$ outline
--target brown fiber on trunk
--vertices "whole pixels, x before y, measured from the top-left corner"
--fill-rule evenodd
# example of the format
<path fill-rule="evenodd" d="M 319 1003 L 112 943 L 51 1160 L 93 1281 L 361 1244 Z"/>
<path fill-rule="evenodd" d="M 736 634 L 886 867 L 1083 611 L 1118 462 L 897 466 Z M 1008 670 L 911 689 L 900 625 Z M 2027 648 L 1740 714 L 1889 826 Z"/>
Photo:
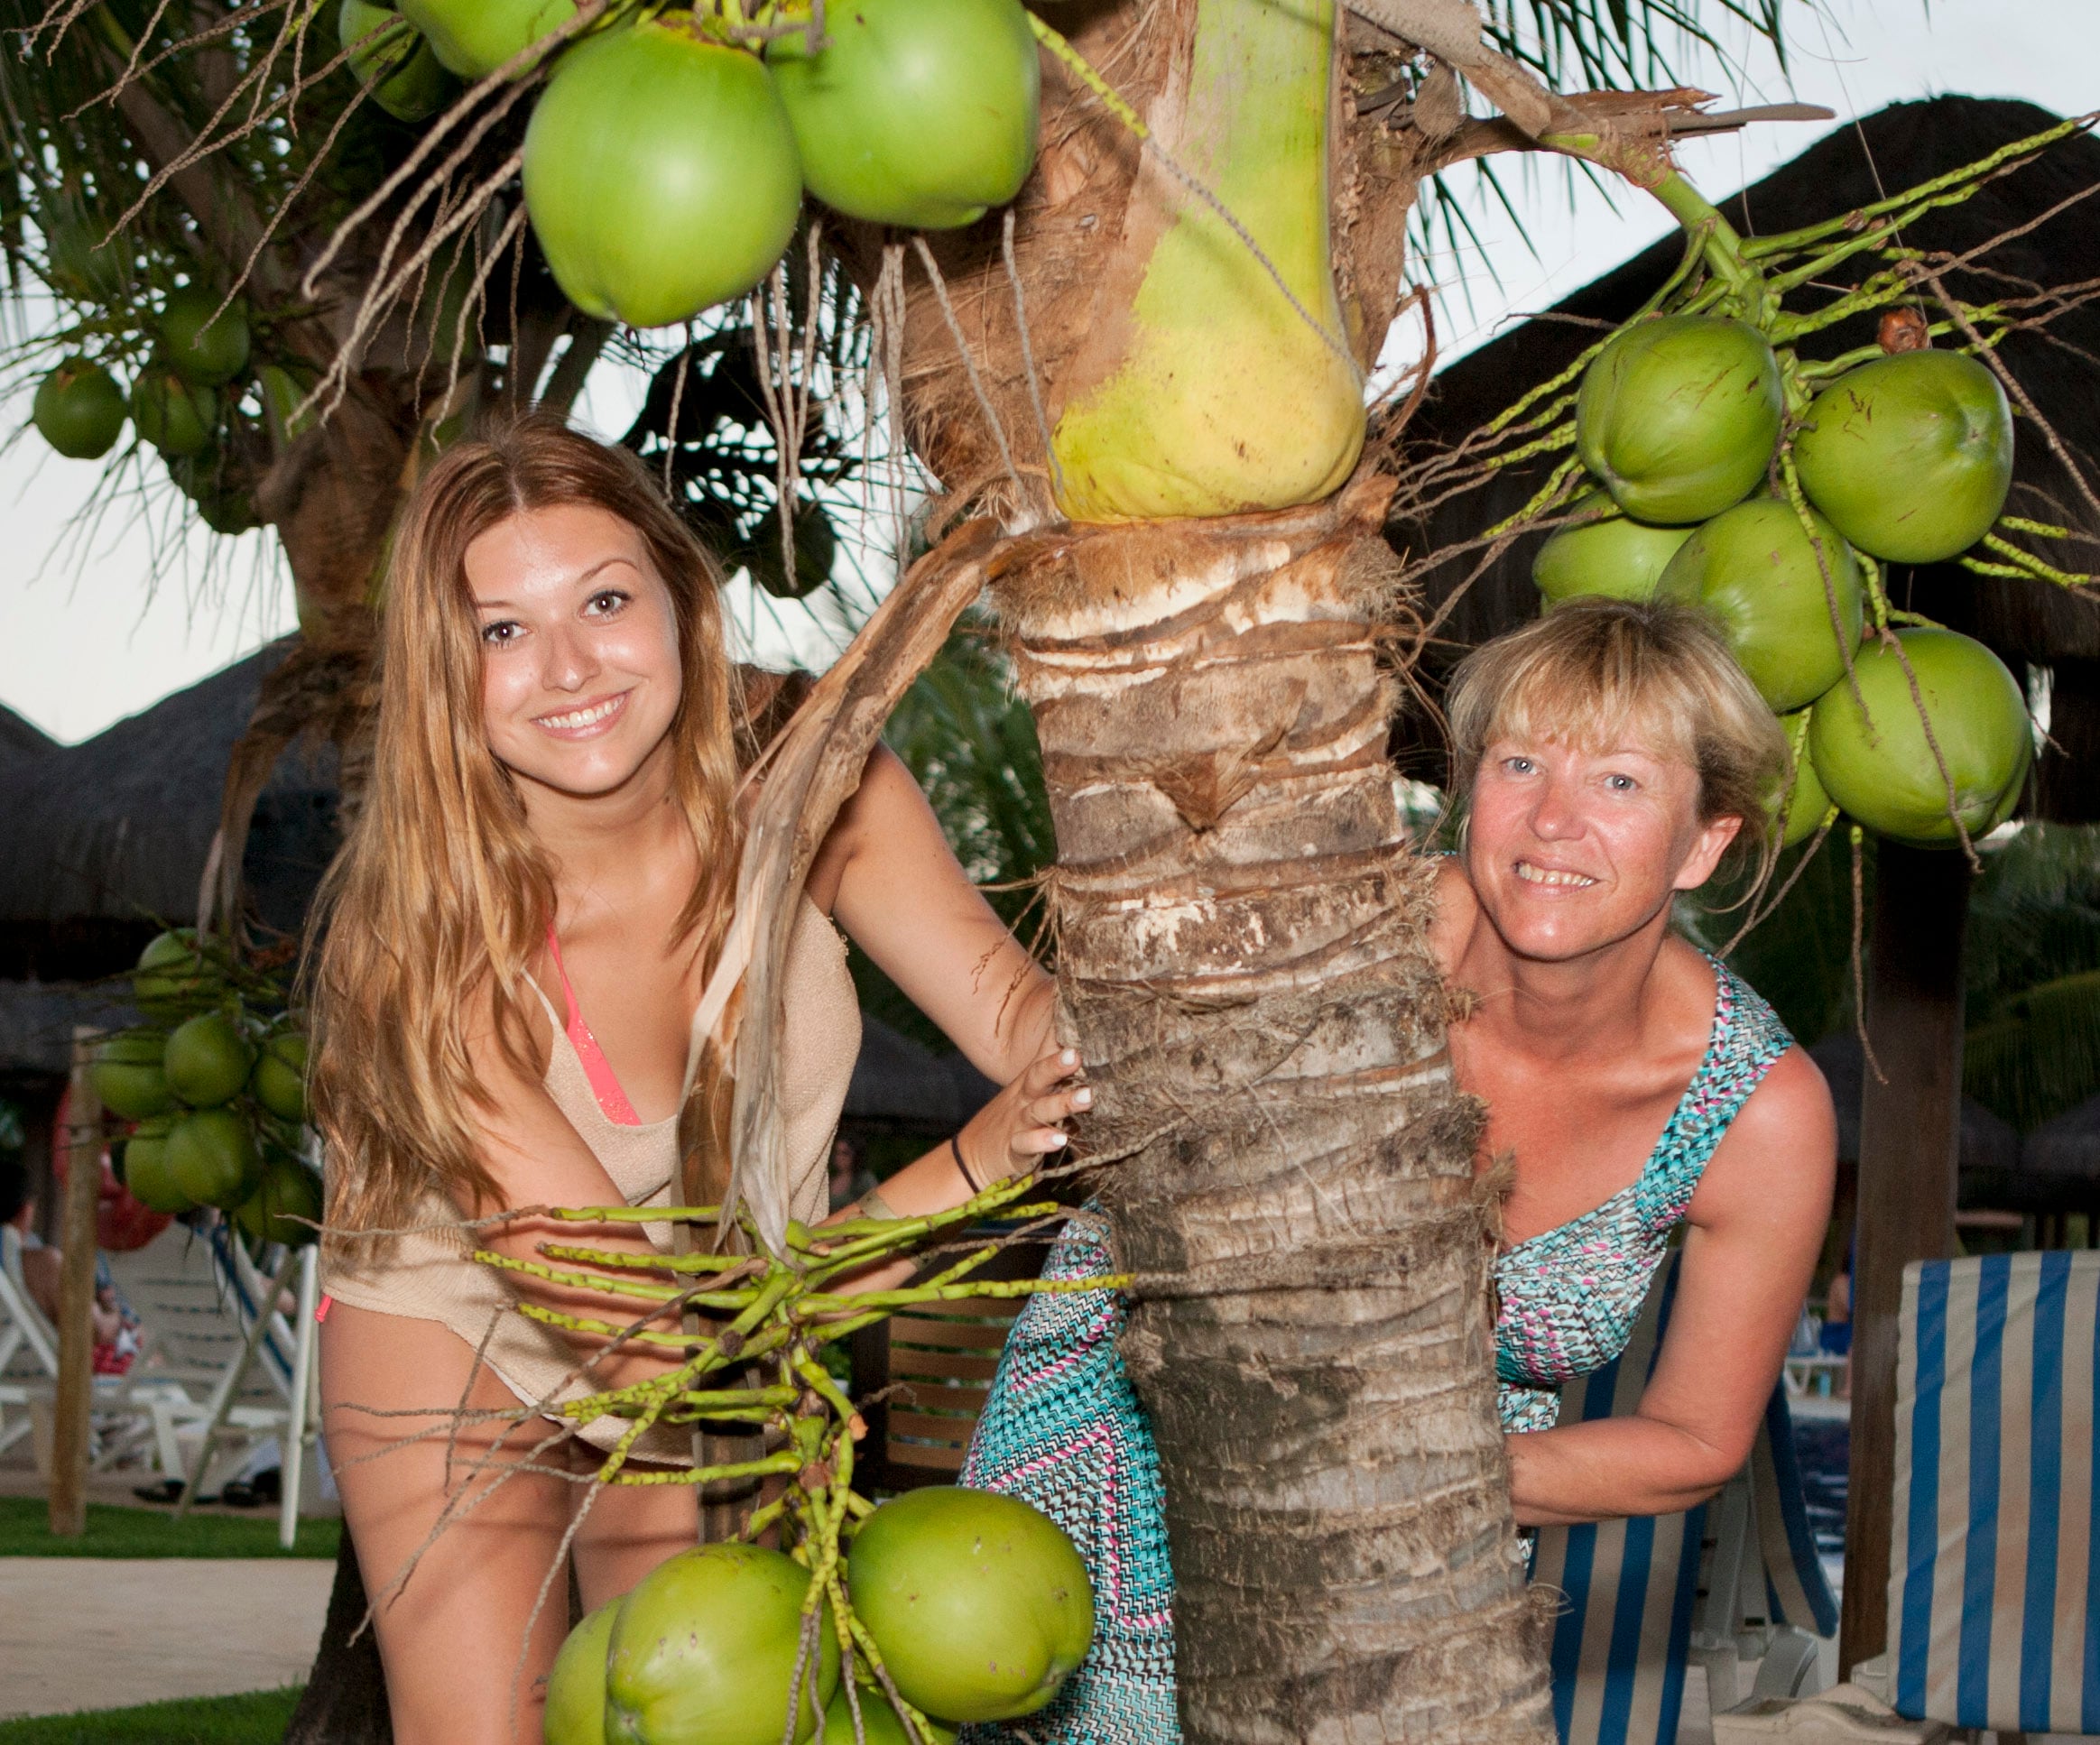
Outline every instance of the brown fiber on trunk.
<path fill-rule="evenodd" d="M 1120 1265 L 1140 1275 L 1124 1355 L 1159 1435 L 1177 1588 L 1176 1637 L 1183 1722 L 1191 1741 L 1550 1740 L 1553 1735 L 1494 1407 L 1485 1233 L 1471 1180 L 1477 1112 L 1453 1086 L 1443 1032 L 1447 999 L 1425 943 L 1434 871 L 1409 845 L 1383 745 L 1396 690 L 1379 657 L 1392 558 L 1377 531 L 1391 484 L 1365 477 L 1327 504 L 1270 515 L 1040 535 L 1050 549 L 998 589 L 1022 689 L 1035 709 L 1060 853 L 1050 890 L 1067 1020 L 1098 1092 L 1087 1140 L 1115 1165 L 1099 1175 Z"/>

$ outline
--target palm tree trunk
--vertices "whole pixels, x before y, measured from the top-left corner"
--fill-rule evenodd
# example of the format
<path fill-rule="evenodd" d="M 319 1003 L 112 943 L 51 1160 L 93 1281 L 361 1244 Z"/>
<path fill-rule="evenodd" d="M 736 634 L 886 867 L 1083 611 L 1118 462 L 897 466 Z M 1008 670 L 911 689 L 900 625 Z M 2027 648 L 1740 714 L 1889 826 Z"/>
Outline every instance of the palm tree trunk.
<path fill-rule="evenodd" d="M 1060 854 L 1050 892 L 1066 1016 L 1096 1088 L 1096 1147 L 1120 1265 L 1140 1275 L 1124 1356 L 1158 1435 L 1175 1573 L 1181 1714 L 1191 1741 L 1547 1740 L 1553 1737 L 1493 1396 L 1486 1241 L 1471 1180 L 1477 1110 L 1453 1087 L 1445 1042 L 1446 996 L 1426 943 L 1434 868 L 1410 847 L 1384 748 L 1396 686 L 1379 660 L 1393 559 L 1379 531 L 1390 482 L 1363 477 L 1329 503 L 1263 515 L 1079 529 L 998 591 L 1022 691 L 1035 709 Z"/>

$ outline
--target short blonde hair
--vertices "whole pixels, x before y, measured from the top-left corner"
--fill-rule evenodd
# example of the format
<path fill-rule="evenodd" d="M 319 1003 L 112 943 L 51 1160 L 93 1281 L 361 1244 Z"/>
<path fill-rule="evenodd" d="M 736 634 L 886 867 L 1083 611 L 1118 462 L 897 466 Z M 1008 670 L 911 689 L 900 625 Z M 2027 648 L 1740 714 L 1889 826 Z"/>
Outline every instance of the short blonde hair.
<path fill-rule="evenodd" d="M 1471 651 L 1454 672 L 1447 708 L 1451 741 L 1454 794 L 1468 795 L 1487 746 L 1504 737 L 1554 740 L 1596 752 L 1633 740 L 1694 769 L 1698 778 L 1698 816 L 1702 825 L 1730 815 L 1743 820 L 1727 863 L 1764 863 L 1776 850 L 1773 811 L 1784 789 L 1791 760 L 1785 731 L 1707 620 L 1694 610 L 1675 605 L 1596 597 L 1568 600 L 1545 616 Z"/>

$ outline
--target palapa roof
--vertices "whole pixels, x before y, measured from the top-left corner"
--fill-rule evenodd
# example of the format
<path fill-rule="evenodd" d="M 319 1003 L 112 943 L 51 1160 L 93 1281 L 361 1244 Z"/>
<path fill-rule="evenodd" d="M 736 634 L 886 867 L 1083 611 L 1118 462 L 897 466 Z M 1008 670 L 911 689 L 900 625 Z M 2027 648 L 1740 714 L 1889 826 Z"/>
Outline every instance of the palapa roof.
<path fill-rule="evenodd" d="M 2003 145 L 2042 131 L 2059 118 L 2027 102 L 1952 96 L 1892 106 L 1836 130 L 1759 182 L 1717 204 L 1745 234 L 1772 234 L 1827 218 L 1983 158 Z M 1980 638 L 2006 658 L 2055 668 L 2058 739 L 2087 754 L 2045 756 L 2038 775 L 2048 816 L 2074 821 L 2100 816 L 2100 607 L 2043 583 L 1983 578 L 1949 564 L 1890 571 L 1894 601 Z M 2060 142 L 1962 203 L 1937 210 L 1904 231 L 1903 242 L 1918 249 L 1966 253 L 2025 225 L 2034 228 L 1982 256 L 1979 271 L 1947 273 L 1949 287 L 1974 303 L 2100 280 L 2100 200 L 2077 199 L 2100 183 L 2100 140 L 2085 134 Z M 1672 235 L 1438 374 L 1402 440 L 1410 452 L 1457 442 L 1495 415 L 1522 391 L 1564 370 L 1605 328 L 1633 315 L 1682 259 L 1683 239 Z M 2047 337 L 2016 333 L 2000 349 L 2012 372 L 2075 453 L 2100 457 L 2100 306 L 2088 305 L 2060 319 Z M 1426 664 L 1432 686 L 1464 651 L 1535 615 L 1539 602 L 1529 574 L 1540 535 L 1518 543 L 1452 605 Z M 1420 553 L 1472 537 L 1524 505 L 1557 455 L 1508 469 L 1494 485 L 1436 510 L 1426 523 L 1395 521 L 1394 541 Z M 2078 522 L 2081 508 L 2031 423 L 2019 420 L 2014 509 L 2045 521 Z M 1823 356 L 1872 342 L 1873 330 L 1863 317 L 1812 339 L 1810 354 Z M 1472 562 L 1449 563 L 1426 580 L 1425 613 L 1447 606 Z M 1440 752 L 1406 747 L 1427 780 L 1441 773 Z M 2054 556 L 2077 568 L 2091 568 L 2091 548 Z M 1832 277 L 1857 277 L 1856 262 Z"/>
<path fill-rule="evenodd" d="M 248 723 L 264 675 L 282 659 L 289 643 L 281 641 L 73 747 L 44 743 L 0 755 L 0 815 L 7 823 L 0 845 L 0 929 L 62 928 L 99 921 L 135 924 L 194 921 L 201 872 L 217 825 L 222 786 L 233 746 Z M 273 926 L 295 926 L 333 847 L 334 782 L 331 755 L 295 750 L 282 759 L 257 809 L 246 866 L 262 915 Z M 13 743 L 0 723 L 0 746 Z"/>
<path fill-rule="evenodd" d="M 1835 1103 L 1838 1131 L 1838 1154 L 1841 1159 L 1856 1160 L 1860 1153 L 1861 1109 L 1866 1069 L 1863 1048 L 1856 1031 L 1847 1029 L 1832 1033 L 1807 1050 L 1826 1077 Z M 2017 1130 L 1974 1098 L 1965 1095 L 1961 1103 L 1960 1170 L 1966 1175 L 2009 1176 L 2019 1164 L 2021 1144 Z"/>
<path fill-rule="evenodd" d="M 2042 1124 L 2028 1136 L 2022 1148 L 2021 1168 L 2038 1177 L 2090 1184 L 2100 1180 L 2100 1095 Z"/>

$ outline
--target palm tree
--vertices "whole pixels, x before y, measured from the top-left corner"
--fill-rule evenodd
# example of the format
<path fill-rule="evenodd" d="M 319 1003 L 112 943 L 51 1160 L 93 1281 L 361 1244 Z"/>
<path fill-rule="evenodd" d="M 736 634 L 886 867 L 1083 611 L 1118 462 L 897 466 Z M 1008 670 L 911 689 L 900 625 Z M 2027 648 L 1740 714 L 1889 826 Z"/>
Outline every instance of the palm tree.
<path fill-rule="evenodd" d="M 939 495 L 929 535 L 974 510 L 910 584 L 953 616 L 986 577 L 1038 734 L 1059 857 L 1046 887 L 1068 1020 L 1099 1088 L 1087 1140 L 1140 1303 L 1125 1353 L 1157 1426 L 1170 1499 L 1183 1713 L 1192 1738 L 1548 1739 L 1551 1729 L 1493 1406 L 1483 1230 L 1470 1171 L 1478 1116 L 1449 1081 L 1443 990 L 1425 943 L 1430 871 L 1412 852 L 1383 748 L 1401 684 L 1388 659 L 1396 566 L 1381 530 L 1405 458 L 1390 440 L 1366 448 L 1365 380 L 1402 300 L 1410 223 L 1447 171 L 1504 150 L 1560 150 L 1655 184 L 1682 97 L 1610 94 L 1662 71 L 1658 34 L 1725 15 L 1777 36 L 1780 2 L 1547 0 L 1477 14 L 1469 1 L 1172 0 L 1088 0 L 1049 42 L 1041 158 L 1010 218 L 904 246 L 865 225 L 828 226 L 829 258 L 782 292 L 848 353 L 861 309 L 884 319 L 895 415 Z M 276 527 L 299 594 L 307 651 L 267 697 L 227 789 L 230 832 L 283 736 L 317 720 L 353 732 L 388 520 L 421 458 L 493 409 L 570 398 L 612 334 L 560 300 L 525 236 L 510 168 L 530 81 L 488 81 L 423 136 L 372 115 L 304 4 L 7 0 L 32 55 L 5 61 L 12 255 L 64 298 L 70 324 L 48 345 L 151 373 L 155 295 L 181 277 L 222 291 L 245 283 L 262 371 L 226 411 L 206 466 L 174 469 L 211 513 Z M 672 370 L 639 448 L 685 454 L 681 397 L 723 367 L 675 344 L 636 353 Z M 749 541 L 749 502 L 716 500 L 719 521 Z M 796 502 L 793 465 L 777 466 L 773 502 Z M 115 253 L 80 252 L 116 226 Z M 1469 118 L 1466 86 L 1495 113 Z"/>

